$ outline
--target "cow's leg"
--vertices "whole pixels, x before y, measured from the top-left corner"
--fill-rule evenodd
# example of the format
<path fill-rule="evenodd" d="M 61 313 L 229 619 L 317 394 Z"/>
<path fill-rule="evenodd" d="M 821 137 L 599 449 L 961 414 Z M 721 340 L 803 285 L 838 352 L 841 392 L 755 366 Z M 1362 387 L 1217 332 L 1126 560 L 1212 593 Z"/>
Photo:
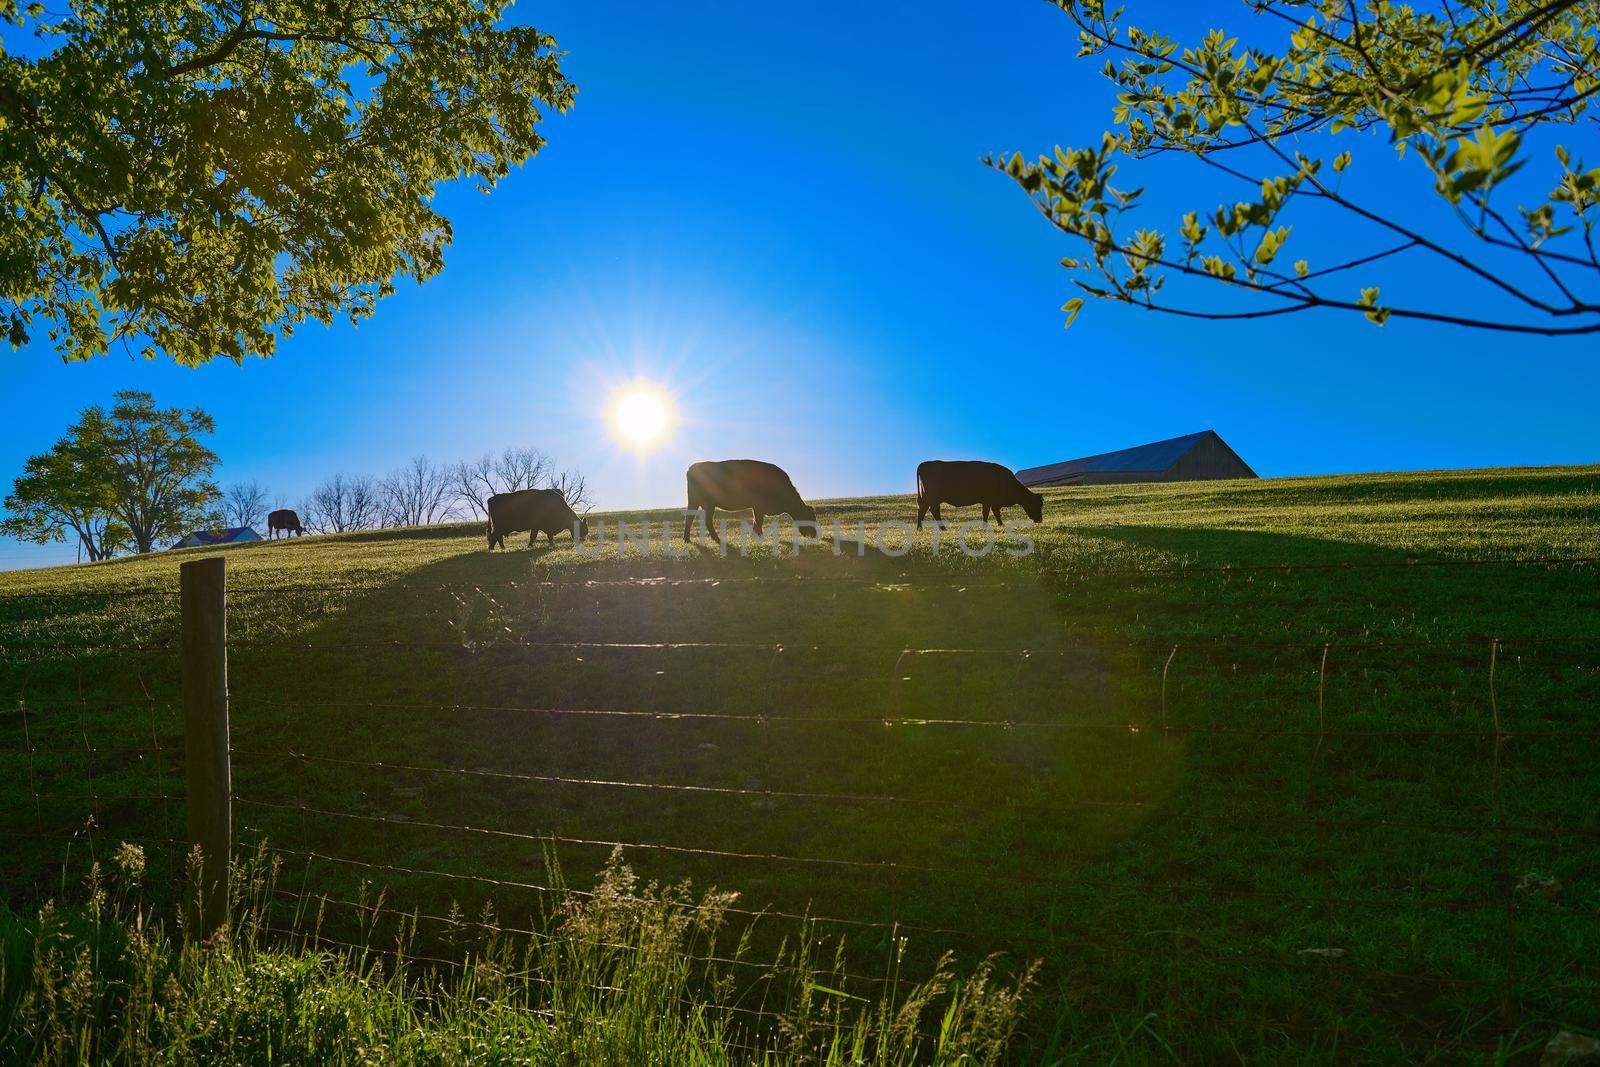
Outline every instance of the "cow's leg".
<path fill-rule="evenodd" d="M 753 517 L 753 533 L 759 536 L 763 533 L 763 516 L 760 510 L 752 509 Z"/>
<path fill-rule="evenodd" d="M 1004 521 L 1001 512 L 1001 507 L 997 505 L 992 508 L 995 521 L 999 524 L 1004 526 Z"/>
<path fill-rule="evenodd" d="M 990 506 L 987 502 L 981 504 L 982 510 L 982 520 L 985 524 L 989 521 L 990 511 Z"/>
<path fill-rule="evenodd" d="M 533 548 L 538 534 L 538 530 L 530 530 L 530 535 L 527 548 Z"/>
<path fill-rule="evenodd" d="M 942 517 L 938 500 L 931 503 L 931 513 L 935 522 L 942 524 Z"/>
<path fill-rule="evenodd" d="M 918 529 L 922 528 L 924 519 L 928 509 L 928 505 L 923 499 L 919 498 L 918 503 L 918 515 L 916 525 Z"/>
<path fill-rule="evenodd" d="M 698 515 L 689 514 L 685 516 L 683 539 L 686 543 L 692 542 L 692 530 L 696 520 L 704 523 L 710 536 L 715 540 L 716 534 L 713 525 L 715 507 L 690 500 L 687 510 L 698 511 Z"/>

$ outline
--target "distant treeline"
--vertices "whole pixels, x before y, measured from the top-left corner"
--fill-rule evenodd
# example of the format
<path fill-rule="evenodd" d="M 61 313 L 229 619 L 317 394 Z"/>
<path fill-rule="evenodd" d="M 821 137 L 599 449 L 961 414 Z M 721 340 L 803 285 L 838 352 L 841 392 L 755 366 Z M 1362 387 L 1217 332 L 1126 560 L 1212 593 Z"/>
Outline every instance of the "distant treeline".
<path fill-rule="evenodd" d="M 575 468 L 560 470 L 548 454 L 533 447 L 509 447 L 498 453 L 486 453 L 475 459 L 440 465 L 422 455 L 384 476 L 337 471 L 293 503 L 254 480 L 231 483 L 221 498 L 219 525 L 250 527 L 264 533 L 267 512 L 281 508 L 294 508 L 307 532 L 328 533 L 380 528 L 427 525 L 448 521 L 485 518 L 487 499 L 494 494 L 530 488 L 557 488 L 577 512 L 592 504 L 584 475 Z"/>
<path fill-rule="evenodd" d="M 531 488 L 557 488 L 580 513 L 590 504 L 585 478 L 577 469 L 559 470 L 549 455 L 532 447 L 516 447 L 443 466 L 422 455 L 383 477 L 336 472 L 292 505 L 254 479 L 219 488 L 214 476 L 221 459 L 202 440 L 215 432 L 215 421 L 202 409 L 159 408 L 150 393 L 125 389 L 115 394 L 112 406 L 90 405 L 48 450 L 29 457 L 5 499 L 0 534 L 36 544 L 74 542 L 80 559 L 99 560 L 129 552 L 143 553 L 167 547 L 193 531 L 246 526 L 265 533 L 267 512 L 291 505 L 308 532 L 338 532 L 379 527 L 409 526 L 485 517 L 487 499 L 495 493 Z"/>

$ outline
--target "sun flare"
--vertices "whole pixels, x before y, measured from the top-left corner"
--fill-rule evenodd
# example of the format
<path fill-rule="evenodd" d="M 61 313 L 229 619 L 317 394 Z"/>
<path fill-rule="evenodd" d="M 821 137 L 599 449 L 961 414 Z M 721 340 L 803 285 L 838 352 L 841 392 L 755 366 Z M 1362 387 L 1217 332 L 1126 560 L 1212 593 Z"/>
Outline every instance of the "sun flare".
<path fill-rule="evenodd" d="M 659 384 L 643 381 L 636 381 L 616 389 L 610 397 L 607 408 L 607 422 L 611 435 L 621 445 L 636 452 L 648 452 L 665 443 L 676 422 L 676 409 L 671 397 Z"/>

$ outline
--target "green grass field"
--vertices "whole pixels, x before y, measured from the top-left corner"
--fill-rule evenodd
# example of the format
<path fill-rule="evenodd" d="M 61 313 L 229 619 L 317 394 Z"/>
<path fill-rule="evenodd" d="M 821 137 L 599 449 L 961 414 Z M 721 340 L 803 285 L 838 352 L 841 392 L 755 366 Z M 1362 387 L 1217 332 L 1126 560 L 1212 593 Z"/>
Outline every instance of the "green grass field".
<path fill-rule="evenodd" d="M 378 532 L 228 548 L 235 823 L 242 843 L 267 838 L 286 858 L 285 888 L 355 901 L 364 881 L 386 887 L 398 907 L 440 916 L 494 902 L 501 923 L 533 922 L 548 849 L 578 887 L 618 844 L 641 878 L 736 889 L 759 955 L 808 914 L 845 942 L 854 995 L 868 995 L 891 973 L 915 976 L 948 948 L 968 967 L 994 952 L 1012 970 L 1043 961 L 1028 1010 L 1024 1061 L 1459 1061 L 1532 1056 L 1557 1029 L 1599 1029 L 1600 756 L 1600 468 L 1560 468 L 1050 490 L 1033 556 L 933 554 L 927 530 L 900 559 L 825 543 L 794 555 L 662 555 L 658 512 L 652 549 L 583 556 L 567 544 L 489 554 L 475 525 Z M 77 859 L 126 839 L 183 835 L 182 792 L 176 655 L 177 565 L 215 550 L 189 550 L 103 564 L 0 575 L 0 696 L 0 770 L 8 897 L 27 900 L 60 884 L 65 833 Z M 914 518 L 908 496 L 819 503 L 823 523 Z M 330 905 L 328 929 L 348 939 L 391 936 L 383 916 Z M 440 955 L 463 935 L 437 923 Z"/>

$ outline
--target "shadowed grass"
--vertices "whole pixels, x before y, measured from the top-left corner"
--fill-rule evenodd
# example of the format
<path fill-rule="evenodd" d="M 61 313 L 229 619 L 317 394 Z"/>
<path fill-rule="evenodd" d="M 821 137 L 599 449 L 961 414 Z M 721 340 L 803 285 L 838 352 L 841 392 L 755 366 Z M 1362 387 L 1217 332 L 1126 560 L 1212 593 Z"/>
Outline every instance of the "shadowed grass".
<path fill-rule="evenodd" d="M 493 902 L 505 923 L 526 926 L 545 906 L 544 850 L 572 871 L 596 870 L 617 841 L 643 878 L 740 886 L 742 908 L 808 914 L 844 943 L 851 973 L 929 975 L 949 948 L 970 962 L 998 950 L 1013 974 L 1041 957 L 1040 996 L 1026 1022 L 1031 1055 L 1095 1060 L 1486 1060 L 1556 1027 L 1600 1027 L 1587 961 L 1600 949 L 1600 779 L 1592 771 L 1600 647 L 1600 471 L 1569 468 L 1051 490 L 1032 557 L 935 555 L 926 530 L 902 559 L 833 551 L 833 533 L 798 556 L 694 549 L 686 558 L 614 548 L 592 559 L 568 546 L 487 554 L 478 528 L 389 531 L 229 549 L 236 818 L 245 841 L 268 835 L 290 862 L 282 884 L 355 902 L 366 880 L 434 916 Z M 0 577 L 0 690 L 25 706 L 0 718 L 0 764 L 13 900 L 58 883 L 59 845 L 24 834 L 78 833 L 80 855 L 117 834 L 182 835 L 182 805 L 136 798 L 178 792 L 175 623 L 178 554 Z M 908 518 L 909 497 L 821 503 L 824 524 Z M 396 941 L 398 921 L 365 927 L 330 904 L 323 930 Z M 786 932 L 774 917 L 754 918 L 749 951 L 770 957 Z M 424 922 L 411 944 L 448 952 Z"/>

